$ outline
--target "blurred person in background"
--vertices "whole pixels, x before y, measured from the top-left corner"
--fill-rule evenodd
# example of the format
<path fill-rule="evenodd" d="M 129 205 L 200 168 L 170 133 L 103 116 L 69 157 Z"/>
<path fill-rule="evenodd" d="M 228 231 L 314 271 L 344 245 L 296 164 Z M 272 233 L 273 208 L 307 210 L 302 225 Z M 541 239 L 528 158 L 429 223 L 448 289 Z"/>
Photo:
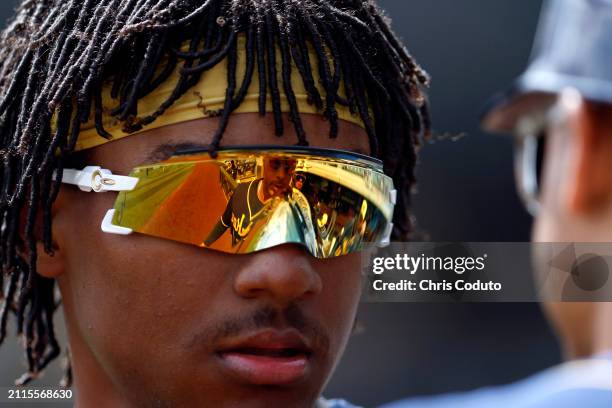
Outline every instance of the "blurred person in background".
<path fill-rule="evenodd" d="M 587 242 L 612 243 L 612 0 L 556 0 L 547 2 L 542 15 L 532 63 L 510 91 L 494 99 L 484 118 L 484 127 L 490 131 L 514 133 L 517 139 L 517 175 L 519 191 L 528 209 L 536 218 L 532 235 L 533 242 Z M 436 397 L 417 398 L 387 405 L 388 408 L 497 407 L 528 408 L 612 408 L 612 303 L 608 302 L 543 302 L 543 307 L 561 342 L 567 362 L 511 385 Z M 534 261 L 537 275 L 546 274 L 549 267 L 547 259 L 540 259 L 535 251 Z M 529 350 L 525 350 L 524 358 L 529 358 Z"/>

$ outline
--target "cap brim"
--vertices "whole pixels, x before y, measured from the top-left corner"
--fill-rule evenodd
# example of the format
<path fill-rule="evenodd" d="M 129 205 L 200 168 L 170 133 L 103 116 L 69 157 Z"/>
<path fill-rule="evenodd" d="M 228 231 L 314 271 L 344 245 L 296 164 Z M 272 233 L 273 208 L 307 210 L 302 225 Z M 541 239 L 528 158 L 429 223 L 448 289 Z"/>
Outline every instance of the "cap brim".
<path fill-rule="evenodd" d="M 556 95 L 563 89 L 569 87 L 577 89 L 585 99 L 599 102 L 612 103 L 612 84 L 601 80 L 560 74 L 552 72 L 532 70 L 527 72 L 517 80 L 513 86 L 504 93 L 494 96 L 487 104 L 481 117 L 481 122 L 484 129 L 493 132 L 513 132 L 520 118 L 529 112 L 539 110 L 553 103 Z"/>
<path fill-rule="evenodd" d="M 557 91 L 559 90 L 535 86 L 524 80 L 525 77 L 520 77 L 511 88 L 502 93 L 496 95 L 488 101 L 481 116 L 481 123 L 484 130 L 491 132 L 509 133 L 514 131 L 519 120 L 527 112 L 539 110 L 546 106 L 551 104 Z"/>

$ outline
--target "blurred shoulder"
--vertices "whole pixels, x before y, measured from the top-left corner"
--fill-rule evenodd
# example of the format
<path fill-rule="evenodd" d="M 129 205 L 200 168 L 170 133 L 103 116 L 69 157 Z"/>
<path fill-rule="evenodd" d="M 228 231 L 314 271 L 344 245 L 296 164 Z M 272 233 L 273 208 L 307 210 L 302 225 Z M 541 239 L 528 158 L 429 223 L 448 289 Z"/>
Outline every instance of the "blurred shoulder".
<path fill-rule="evenodd" d="M 341 399 L 329 399 L 329 400 L 322 398 L 320 398 L 317 402 L 316 408 L 360 408 L 357 406 L 353 405 L 346 401 Z"/>
<path fill-rule="evenodd" d="M 507 386 L 489 387 L 474 391 L 450 394 L 439 396 L 415 398 L 399 401 L 385 405 L 381 408 L 487 408 L 491 407 L 502 408 L 560 408 L 591 407 L 595 408 L 612 407 L 612 359 L 590 359 L 566 363 L 547 370 L 521 381 Z"/>

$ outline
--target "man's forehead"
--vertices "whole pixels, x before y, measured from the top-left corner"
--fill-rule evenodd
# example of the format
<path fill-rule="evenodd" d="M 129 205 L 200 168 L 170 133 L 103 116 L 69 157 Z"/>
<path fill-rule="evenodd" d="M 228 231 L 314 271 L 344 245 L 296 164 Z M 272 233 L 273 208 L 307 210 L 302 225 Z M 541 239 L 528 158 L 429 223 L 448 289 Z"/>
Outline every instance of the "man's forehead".
<path fill-rule="evenodd" d="M 173 141 L 171 142 L 167 142 L 161 143 L 156 146 L 152 146 L 151 151 L 147 153 L 146 158 L 138 165 L 153 164 L 166 160 L 176 153 L 185 150 L 190 150 L 199 149 L 206 150 L 209 146 L 208 144 L 186 141 Z M 295 160 L 290 159 L 285 156 L 275 156 L 273 155 L 265 159 L 269 161 L 281 161 L 284 163 L 295 164 Z M 357 147 L 353 148 L 350 147 L 343 150 L 360 154 L 366 154 L 361 148 Z M 235 145 L 234 147 L 240 147 L 240 145 Z"/>
<path fill-rule="evenodd" d="M 140 165 L 157 163 L 166 160 L 176 153 L 184 150 L 203 149 L 209 148 L 207 144 L 188 141 L 173 141 L 171 142 L 164 142 L 156 146 L 152 146 L 152 150 L 148 152 L 143 162 L 138 165 Z"/>
<path fill-rule="evenodd" d="M 93 148 L 90 154 L 90 161 L 97 161 L 89 164 L 101 165 L 116 171 L 128 171 L 137 166 L 156 163 L 167 159 L 180 150 L 207 149 L 217 128 L 216 118 L 205 118 L 200 120 L 185 122 L 144 132 Z M 262 118 L 256 113 L 242 113 L 234 115 L 225 132 L 222 147 L 232 147 L 262 145 L 273 145 L 292 146 L 297 143 L 297 139 L 291 127 L 287 127 L 285 133 L 280 137 L 275 134 L 273 128 L 273 115 L 269 114 Z M 304 114 L 302 119 L 306 130 L 309 135 L 309 145 L 315 147 L 339 149 L 369 155 L 369 144 L 367 134 L 359 126 L 340 120 L 339 135 L 331 140 L 326 130 L 329 123 L 321 119 L 320 115 Z"/>

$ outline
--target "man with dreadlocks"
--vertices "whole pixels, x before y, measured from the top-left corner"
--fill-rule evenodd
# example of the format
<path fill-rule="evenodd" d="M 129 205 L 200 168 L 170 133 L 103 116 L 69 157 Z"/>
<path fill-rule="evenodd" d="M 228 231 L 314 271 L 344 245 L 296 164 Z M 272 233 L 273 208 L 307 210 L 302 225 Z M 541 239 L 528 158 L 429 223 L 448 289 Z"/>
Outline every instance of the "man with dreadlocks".
<path fill-rule="evenodd" d="M 7 336 L 7 319 L 13 315 L 24 346 L 29 371 L 16 381 L 24 385 L 37 377 L 61 353 L 52 319 L 61 299 L 66 321 L 75 394 L 77 406 L 340 406 L 340 402 L 324 401 L 319 397 L 345 346 L 353 324 L 360 292 L 360 253 L 366 242 L 385 245 L 391 237 L 406 239 L 410 230 L 408 206 L 418 141 L 428 133 L 429 122 L 422 90 L 428 79 L 399 42 L 372 0 L 24 0 L 0 39 L 0 254 L 3 292 L 0 313 L 0 341 Z M 228 232 L 204 244 L 232 201 L 233 192 L 265 185 L 264 162 L 292 162 L 292 172 L 301 174 L 300 189 L 287 187 L 285 195 L 254 191 L 267 208 L 237 241 Z"/>

